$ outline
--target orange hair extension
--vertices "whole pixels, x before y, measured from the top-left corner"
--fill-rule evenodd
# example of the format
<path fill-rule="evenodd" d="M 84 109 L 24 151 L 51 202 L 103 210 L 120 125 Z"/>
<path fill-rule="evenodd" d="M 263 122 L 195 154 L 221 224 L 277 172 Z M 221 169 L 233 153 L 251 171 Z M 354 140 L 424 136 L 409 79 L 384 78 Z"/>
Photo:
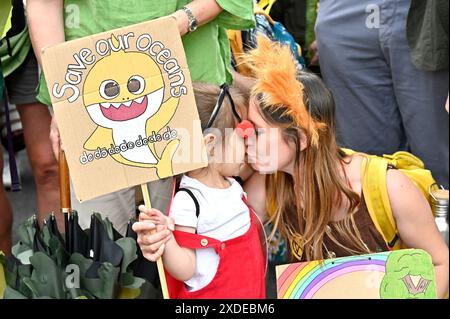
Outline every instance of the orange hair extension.
<path fill-rule="evenodd" d="M 251 70 L 257 81 L 252 91 L 253 96 L 261 94 L 265 107 L 271 108 L 274 111 L 282 110 L 284 116 L 290 116 L 295 122 L 299 126 L 304 129 L 310 136 L 312 145 L 317 146 L 319 138 L 319 130 L 326 126 L 325 124 L 315 121 L 310 115 L 304 102 L 303 89 L 303 85 L 297 79 L 297 72 L 296 63 L 289 47 L 272 41 L 264 36 L 258 36 L 257 40 L 258 44 L 257 48 L 252 50 L 243 57 L 246 64 Z"/>

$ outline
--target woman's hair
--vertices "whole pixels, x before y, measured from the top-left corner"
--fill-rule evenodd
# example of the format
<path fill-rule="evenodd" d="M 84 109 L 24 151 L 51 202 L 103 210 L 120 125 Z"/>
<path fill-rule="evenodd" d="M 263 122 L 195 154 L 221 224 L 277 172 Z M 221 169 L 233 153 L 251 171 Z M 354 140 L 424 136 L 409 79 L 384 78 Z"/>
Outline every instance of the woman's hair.
<path fill-rule="evenodd" d="M 329 257 L 324 252 L 323 238 L 327 231 L 327 226 L 332 220 L 333 208 L 340 207 L 343 203 L 349 206 L 350 215 L 342 221 L 335 224 L 342 238 L 348 243 L 355 243 L 350 247 L 345 247 L 328 233 L 329 238 L 336 244 L 350 253 L 369 253 L 363 242 L 354 221 L 353 214 L 360 204 L 360 196 L 352 191 L 346 181 L 340 176 L 339 162 L 344 162 L 346 154 L 336 145 L 335 124 L 335 103 L 331 93 L 317 76 L 310 73 L 302 72 L 298 78 L 304 88 L 304 101 L 308 108 L 313 119 L 326 124 L 326 128 L 319 131 L 318 146 L 313 148 L 308 140 L 308 146 L 304 151 L 300 151 L 300 132 L 304 131 L 290 119 L 284 116 L 280 116 L 280 112 L 273 112 L 261 105 L 261 115 L 270 124 L 283 129 L 284 138 L 286 142 L 292 141 L 296 146 L 296 168 L 294 176 L 281 172 L 271 176 L 267 180 L 268 197 L 271 220 L 286 238 L 301 238 L 303 251 L 307 260 L 315 260 Z"/>
<path fill-rule="evenodd" d="M 194 94 L 201 123 L 202 130 L 205 131 L 221 92 L 221 88 L 219 86 L 201 83 L 193 83 L 194 90 Z M 220 130 L 223 137 L 225 137 L 226 129 L 235 129 L 237 122 L 237 120 L 233 114 L 231 103 L 228 97 L 225 97 L 217 117 L 212 126 L 212 128 Z M 247 99 L 241 91 L 234 87 L 230 87 L 230 93 L 232 97 L 238 113 L 244 118 L 247 108 Z"/>
<path fill-rule="evenodd" d="M 306 72 L 297 73 L 289 48 L 260 39 L 258 44 L 262 47 L 262 52 L 251 52 L 249 59 L 253 66 L 258 83 L 252 93 L 252 97 L 256 102 L 261 115 L 270 125 L 281 129 L 285 142 L 292 142 L 296 148 L 294 175 L 280 172 L 267 178 L 267 204 L 270 220 L 286 239 L 291 247 L 301 247 L 303 256 L 308 260 L 328 258 L 323 236 L 327 235 L 335 244 L 352 254 L 369 253 L 354 222 L 353 214 L 360 205 L 360 196 L 352 191 L 347 181 L 341 176 L 340 165 L 344 162 L 345 154 L 336 144 L 335 121 L 335 103 L 331 93 L 317 76 Z M 347 206 L 350 212 L 348 217 L 335 224 L 346 243 L 352 243 L 350 247 L 345 247 L 326 230 L 333 219 L 334 208 Z M 290 95 L 286 98 L 278 92 L 287 90 Z M 301 143 L 306 140 L 307 147 L 301 151 Z M 291 242 L 292 238 L 298 242 Z"/>

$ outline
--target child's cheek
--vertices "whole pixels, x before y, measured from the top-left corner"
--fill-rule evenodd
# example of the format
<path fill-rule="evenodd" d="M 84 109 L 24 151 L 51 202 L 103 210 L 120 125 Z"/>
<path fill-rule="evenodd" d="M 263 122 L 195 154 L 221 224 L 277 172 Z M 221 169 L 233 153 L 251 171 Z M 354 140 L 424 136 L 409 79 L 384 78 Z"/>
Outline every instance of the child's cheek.
<path fill-rule="evenodd" d="M 233 133 L 233 134 L 229 140 L 227 147 L 228 154 L 233 154 L 233 163 L 243 163 L 245 159 L 246 148 L 245 141 L 245 140 L 235 133 Z"/>
<path fill-rule="evenodd" d="M 245 141 L 244 139 L 240 139 L 237 146 L 236 145 L 238 157 L 238 163 L 243 163 L 245 162 L 246 148 Z"/>

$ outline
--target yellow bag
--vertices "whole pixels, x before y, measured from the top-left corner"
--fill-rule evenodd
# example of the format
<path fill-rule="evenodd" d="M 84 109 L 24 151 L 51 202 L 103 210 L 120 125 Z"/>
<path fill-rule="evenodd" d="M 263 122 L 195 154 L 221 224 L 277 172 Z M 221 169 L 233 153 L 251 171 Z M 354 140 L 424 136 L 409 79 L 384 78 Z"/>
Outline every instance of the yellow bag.
<path fill-rule="evenodd" d="M 410 180 L 421 190 L 431 207 L 431 197 L 429 193 L 429 188 L 436 183 L 430 171 L 426 169 L 424 163 L 417 157 L 407 152 L 402 151 L 391 155 L 385 155 L 382 157 L 364 154 L 366 158 L 362 165 L 363 191 L 368 210 L 377 229 L 392 250 L 396 250 L 406 248 L 400 240 L 396 223 L 393 215 L 388 193 L 387 186 L 386 177 L 388 165 L 392 165 L 397 169 L 410 178 Z M 347 149 L 343 150 L 349 155 L 357 154 L 357 152 Z"/>
<path fill-rule="evenodd" d="M 275 4 L 277 0 L 261 0 L 257 5 L 268 15 L 269 15 L 274 4 Z"/>
<path fill-rule="evenodd" d="M 242 62 L 242 57 L 244 53 L 244 46 L 242 38 L 242 30 L 227 30 L 227 33 L 230 44 L 232 54 L 236 62 L 236 67 L 239 74 L 249 77 L 252 76 L 252 71 Z"/>
<path fill-rule="evenodd" d="M 245 76 L 250 77 L 252 76 L 252 72 L 245 64 L 242 58 L 245 52 L 244 48 L 244 44 L 241 30 L 227 30 L 227 35 L 230 43 L 231 51 L 236 63 L 236 68 L 238 73 Z M 254 5 L 254 14 L 263 14 L 273 26 L 274 22 L 270 16 L 270 12 L 274 3 L 277 1 L 275 0 L 264 0 L 257 4 Z"/>

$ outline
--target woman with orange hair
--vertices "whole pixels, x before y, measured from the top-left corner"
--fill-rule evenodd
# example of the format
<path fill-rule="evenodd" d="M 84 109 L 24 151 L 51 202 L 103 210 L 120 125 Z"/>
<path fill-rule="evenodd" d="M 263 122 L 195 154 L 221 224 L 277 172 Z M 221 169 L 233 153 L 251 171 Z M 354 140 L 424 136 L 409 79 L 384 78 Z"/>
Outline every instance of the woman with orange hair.
<path fill-rule="evenodd" d="M 246 184 L 250 204 L 263 220 L 271 220 L 276 230 L 279 230 L 289 246 L 290 260 L 307 261 L 387 251 L 388 247 L 382 236 L 377 230 L 368 212 L 362 187 L 362 167 L 365 157 L 362 153 L 349 156 L 337 145 L 335 130 L 335 107 L 332 95 L 319 78 L 314 75 L 306 73 L 297 74 L 294 61 L 288 49 L 260 37 L 258 48 L 248 54 L 246 61 L 252 70 L 257 82 L 252 91 L 248 118 L 257 130 L 256 138 L 248 144 L 248 160 L 254 170 L 264 174 L 254 174 Z M 391 167 L 387 173 L 387 185 L 390 202 L 401 240 L 407 247 L 423 249 L 431 255 L 436 270 L 438 294 L 442 298 L 448 290 L 449 280 L 449 264 L 448 249 L 438 231 L 429 205 L 419 189 L 399 171 Z"/>

